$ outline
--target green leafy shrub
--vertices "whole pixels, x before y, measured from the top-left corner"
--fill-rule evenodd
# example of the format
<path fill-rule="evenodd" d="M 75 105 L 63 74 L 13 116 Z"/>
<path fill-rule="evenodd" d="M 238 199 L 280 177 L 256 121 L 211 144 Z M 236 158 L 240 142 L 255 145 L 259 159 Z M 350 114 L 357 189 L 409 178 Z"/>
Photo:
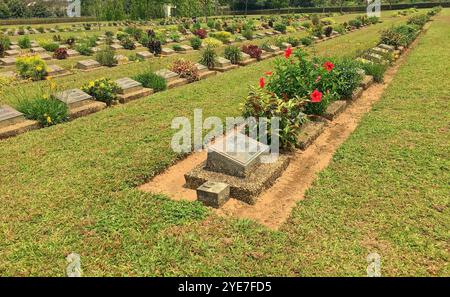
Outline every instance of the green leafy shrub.
<path fill-rule="evenodd" d="M 295 47 L 299 46 L 301 41 L 299 40 L 301 39 L 291 36 L 289 38 L 288 36 L 287 42 L 293 46 L 294 47 Z"/>
<path fill-rule="evenodd" d="M 408 19 L 407 24 L 411 25 L 415 25 L 421 28 L 429 21 L 429 16 L 426 14 L 424 14 L 420 13 L 422 14 L 417 14 L 412 16 Z"/>
<path fill-rule="evenodd" d="M 113 102 L 117 100 L 117 94 L 120 90 L 118 85 L 113 81 L 107 78 L 101 78 L 90 82 L 82 87 L 81 89 L 88 94 L 94 97 L 98 101 L 105 102 L 109 107 Z"/>
<path fill-rule="evenodd" d="M 186 60 L 182 59 L 179 59 L 174 61 L 172 65 L 170 66 L 170 70 L 178 74 L 182 78 L 186 78 L 189 82 L 193 82 L 199 80 L 199 72 L 195 64 L 191 61 Z"/>
<path fill-rule="evenodd" d="M 76 49 L 81 55 L 87 56 L 91 56 L 93 54 L 93 50 L 92 49 L 87 43 L 84 42 L 82 43 L 77 44 Z"/>
<path fill-rule="evenodd" d="M 301 44 L 305 46 L 310 46 L 313 42 L 312 38 L 310 37 L 304 37 L 300 39 Z"/>
<path fill-rule="evenodd" d="M 274 30 L 284 33 L 286 33 L 287 27 L 284 23 L 278 22 L 279 23 L 275 23 L 273 29 L 274 27 Z"/>
<path fill-rule="evenodd" d="M 214 68 L 217 56 L 217 54 L 214 48 L 209 46 L 207 46 L 202 52 L 201 56 L 200 63 L 206 66 L 210 69 Z"/>
<path fill-rule="evenodd" d="M 249 29 L 247 29 L 242 32 L 242 36 L 249 40 L 252 40 L 253 38 L 254 33 L 253 30 Z"/>
<path fill-rule="evenodd" d="M 333 70 L 333 75 L 330 76 L 330 80 L 333 87 L 332 90 L 336 93 L 336 97 L 342 99 L 350 99 L 354 91 L 360 84 L 363 78 L 360 72 L 360 63 L 352 59 L 348 58 L 343 58 L 341 59 L 336 59 L 326 60 L 322 59 L 320 64 L 324 65 L 323 64 L 328 61 L 332 61 L 334 66 L 332 72 Z"/>
<path fill-rule="evenodd" d="M 163 91 L 167 89 L 167 84 L 166 80 L 162 77 L 157 75 L 154 73 L 150 71 L 149 71 L 137 75 L 133 77 L 133 79 L 139 82 L 146 88 L 150 88 L 154 90 L 156 92 Z"/>
<path fill-rule="evenodd" d="M 54 52 L 60 47 L 58 43 L 54 42 L 44 42 L 40 43 L 41 47 L 45 49 L 46 51 L 50 52 Z"/>
<path fill-rule="evenodd" d="M 380 83 L 384 82 L 384 74 L 386 71 L 389 65 L 376 63 L 368 62 L 370 63 L 360 63 L 360 68 L 364 70 L 365 74 L 373 76 L 375 82 Z"/>
<path fill-rule="evenodd" d="M 124 49 L 131 50 L 137 49 L 136 48 L 134 41 L 127 37 L 125 38 L 123 38 L 120 42 Z"/>
<path fill-rule="evenodd" d="M 295 148 L 302 124 L 306 121 L 306 117 L 302 116 L 302 111 L 305 101 L 297 98 L 289 99 L 281 97 L 274 93 L 262 88 L 256 88 L 252 87 L 250 90 L 248 95 L 245 100 L 243 107 L 243 117 L 247 118 L 254 117 L 258 122 L 263 118 L 268 119 L 269 123 L 267 123 L 269 126 L 266 132 L 267 139 L 271 142 L 270 138 L 271 134 L 278 134 L 279 138 L 280 148 L 287 150 L 291 150 Z M 272 131 L 272 127 L 270 126 L 270 119 L 275 117 L 280 118 L 279 126 L 277 131 Z"/>
<path fill-rule="evenodd" d="M 19 74 L 22 78 L 26 79 L 30 79 L 36 81 L 44 79 L 47 74 L 47 65 L 44 60 L 43 60 L 38 56 L 27 56 L 23 57 L 17 58 L 16 62 L 16 66 Z"/>
<path fill-rule="evenodd" d="M 191 46 L 193 49 L 198 50 L 201 46 L 202 44 L 202 40 L 198 37 L 196 36 L 192 38 L 191 37 L 190 42 Z"/>
<path fill-rule="evenodd" d="M 8 49 L 10 45 L 10 39 L 8 37 L 1 34 L 0 35 L 0 57 L 4 57 L 4 54 L 7 49 L 8 51 Z"/>
<path fill-rule="evenodd" d="M 119 63 L 118 62 L 115 56 L 115 52 L 111 49 L 108 47 L 104 47 L 98 51 L 95 56 L 96 61 L 100 63 L 103 66 L 112 67 L 117 65 Z"/>
<path fill-rule="evenodd" d="M 417 36 L 418 32 L 417 28 L 410 25 L 400 25 L 398 26 L 394 26 L 385 30 L 381 31 L 381 42 L 390 45 L 397 47 L 402 46 L 408 46 Z"/>
<path fill-rule="evenodd" d="M 38 121 L 42 127 L 46 127 L 58 124 L 67 121 L 69 117 L 68 114 L 69 114 L 67 105 L 61 101 L 50 97 L 42 96 L 32 100 L 19 100 L 17 108 L 18 111 L 22 112 L 27 119 L 34 120 Z"/>
<path fill-rule="evenodd" d="M 150 52 L 157 56 L 158 56 L 161 54 L 162 50 L 162 46 L 161 41 L 157 39 L 153 39 L 151 38 L 148 44 L 148 48 Z"/>
<path fill-rule="evenodd" d="M 239 47 L 235 46 L 227 46 L 224 50 L 224 57 L 229 60 L 230 60 L 232 64 L 238 64 L 242 59 L 242 53 Z"/>
<path fill-rule="evenodd" d="M 347 23 L 351 26 L 357 28 L 361 28 L 362 24 L 363 25 L 361 20 L 357 19 L 352 19 L 354 20 L 351 20 Z"/>
<path fill-rule="evenodd" d="M 31 48 L 31 42 L 29 37 L 28 36 L 24 36 L 20 38 L 19 37 L 18 44 L 22 49 L 27 49 Z"/>

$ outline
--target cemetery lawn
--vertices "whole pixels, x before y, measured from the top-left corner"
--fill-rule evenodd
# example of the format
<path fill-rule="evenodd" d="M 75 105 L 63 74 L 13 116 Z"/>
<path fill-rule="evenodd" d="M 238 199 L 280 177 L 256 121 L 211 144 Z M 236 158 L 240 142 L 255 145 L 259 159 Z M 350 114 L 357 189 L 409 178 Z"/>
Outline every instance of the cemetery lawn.
<path fill-rule="evenodd" d="M 376 251 L 382 256 L 382 274 L 387 275 L 448 275 L 449 181 L 449 82 L 447 62 L 450 58 L 450 10 L 444 9 L 412 52 L 381 100 L 365 118 L 352 136 L 339 150 L 329 168 L 324 171 L 308 193 L 306 200 L 299 203 L 288 220 L 279 231 L 272 231 L 250 221 L 219 218 L 197 203 L 179 202 L 137 191 L 136 187 L 165 168 L 179 157 L 172 152 L 169 145 L 173 132 L 170 128 L 172 118 L 179 116 L 192 117 L 194 108 L 204 108 L 204 117 L 212 115 L 222 117 L 239 115 L 238 105 L 247 92 L 246 84 L 256 84 L 262 72 L 270 70 L 273 61 L 266 61 L 199 82 L 120 106 L 65 124 L 24 134 L 0 143 L 0 275 L 64 275 L 66 265 L 65 256 L 73 251 L 80 254 L 85 276 L 193 275 L 366 275 L 366 255 Z M 363 30 L 316 45 L 318 53 L 356 55 L 362 45 L 375 45 L 380 35 Z M 346 48 L 329 49 L 342 42 Z"/>

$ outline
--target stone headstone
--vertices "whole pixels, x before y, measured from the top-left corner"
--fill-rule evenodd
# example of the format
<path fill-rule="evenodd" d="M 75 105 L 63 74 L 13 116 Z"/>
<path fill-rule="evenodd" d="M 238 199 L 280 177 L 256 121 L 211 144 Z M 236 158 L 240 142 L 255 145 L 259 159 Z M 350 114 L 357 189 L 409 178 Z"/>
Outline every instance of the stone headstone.
<path fill-rule="evenodd" d="M 48 65 L 48 69 L 47 74 L 49 76 L 56 76 L 61 75 L 67 72 L 66 71 L 64 68 L 63 68 L 57 65 Z"/>
<path fill-rule="evenodd" d="M 293 46 L 289 43 L 285 42 L 284 41 L 281 45 L 282 48 L 285 49 L 292 47 Z"/>
<path fill-rule="evenodd" d="M 198 71 L 201 72 L 207 71 L 209 70 L 208 67 L 202 64 L 198 63 L 195 64 L 195 65 Z"/>
<path fill-rule="evenodd" d="M 179 78 L 178 74 L 167 69 L 162 69 L 154 73 L 157 75 L 163 77 L 167 81 L 169 82 L 175 80 Z"/>
<path fill-rule="evenodd" d="M 191 46 L 187 45 L 180 45 L 181 52 L 182 51 L 192 51 L 193 49 Z"/>
<path fill-rule="evenodd" d="M 173 49 L 169 48 L 162 48 L 161 53 L 163 55 L 170 55 L 175 54 L 175 51 Z"/>
<path fill-rule="evenodd" d="M 215 208 L 219 208 L 225 204 L 229 200 L 230 196 L 230 187 L 228 184 L 217 182 L 208 181 L 198 188 L 197 189 L 197 199 L 201 202 L 207 206 L 213 207 Z"/>
<path fill-rule="evenodd" d="M 140 90 L 141 88 L 142 90 L 142 84 L 130 78 L 122 78 L 115 81 L 117 85 L 118 85 L 120 90 L 120 94 L 127 94 L 135 92 Z"/>
<path fill-rule="evenodd" d="M 389 51 L 394 51 L 395 49 L 395 47 L 390 45 L 384 44 L 379 44 L 378 47 L 384 49 L 388 50 Z"/>
<path fill-rule="evenodd" d="M 276 52 L 280 51 L 280 48 L 274 45 L 271 45 L 267 47 L 266 51 L 271 52 Z"/>
<path fill-rule="evenodd" d="M 12 125 L 13 125 L 24 120 L 24 118 L 23 114 L 9 106 L 5 105 L 0 105 L 0 128 L 6 127 Z"/>
<path fill-rule="evenodd" d="M 127 57 L 123 55 L 115 55 L 114 57 L 119 65 L 127 64 L 129 61 L 128 57 Z"/>
<path fill-rule="evenodd" d="M 20 55 L 20 51 L 16 50 L 8 50 L 4 52 L 5 56 L 9 57 L 16 56 Z"/>
<path fill-rule="evenodd" d="M 256 36 L 259 38 L 263 38 L 267 36 L 263 33 L 256 33 Z"/>
<path fill-rule="evenodd" d="M 11 66 L 15 65 L 16 61 L 16 58 L 14 57 L 6 57 L 4 58 L 0 58 L 0 65 L 5 66 Z"/>
<path fill-rule="evenodd" d="M 51 60 L 52 58 L 53 57 L 46 53 L 39 53 L 38 56 L 43 60 Z"/>
<path fill-rule="evenodd" d="M 135 55 L 139 58 L 142 59 L 146 60 L 144 59 L 149 59 L 153 57 L 154 55 L 151 53 L 147 51 L 142 51 L 144 52 L 139 52 Z"/>
<path fill-rule="evenodd" d="M 10 50 L 21 50 L 20 46 L 11 44 L 9 47 Z"/>
<path fill-rule="evenodd" d="M 110 47 L 112 50 L 119 50 L 123 49 L 123 46 L 119 44 L 111 44 Z"/>
<path fill-rule="evenodd" d="M 67 49 L 67 53 L 68 57 L 73 57 L 78 56 L 81 54 L 77 51 L 72 49 Z"/>
<path fill-rule="evenodd" d="M 68 108 L 74 108 L 82 106 L 89 100 L 90 100 L 94 99 L 88 94 L 79 89 L 71 89 L 62 92 L 55 95 L 55 98 L 65 103 L 70 107 Z"/>
<path fill-rule="evenodd" d="M 241 177 L 245 177 L 260 164 L 260 157 L 269 150 L 268 146 L 257 141 L 241 133 L 231 133 L 219 139 L 213 144 L 208 147 L 208 155 L 205 169 L 212 171 L 218 172 L 233 176 Z"/>
<path fill-rule="evenodd" d="M 245 41 L 248 39 L 242 36 L 238 36 L 236 39 L 236 41 L 241 42 Z"/>
<path fill-rule="evenodd" d="M 40 47 L 34 47 L 29 50 L 33 53 L 43 53 L 47 51 L 43 48 L 41 47 Z"/>
<path fill-rule="evenodd" d="M 220 67 L 226 67 L 231 65 L 231 61 L 222 57 L 218 57 L 216 60 L 217 65 Z"/>
<path fill-rule="evenodd" d="M 92 69 L 96 68 L 101 67 L 101 64 L 95 60 L 90 59 L 88 60 L 78 61 L 76 65 L 76 68 L 84 70 Z"/>

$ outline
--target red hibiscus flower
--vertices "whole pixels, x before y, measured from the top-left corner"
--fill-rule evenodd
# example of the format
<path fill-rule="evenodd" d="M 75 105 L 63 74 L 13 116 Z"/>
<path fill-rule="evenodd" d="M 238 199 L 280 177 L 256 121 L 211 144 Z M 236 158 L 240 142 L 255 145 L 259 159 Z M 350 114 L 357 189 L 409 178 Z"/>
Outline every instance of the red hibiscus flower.
<path fill-rule="evenodd" d="M 290 47 L 285 50 L 285 54 L 284 54 L 287 59 L 289 59 L 292 54 L 292 48 Z"/>
<path fill-rule="evenodd" d="M 322 98 L 323 94 L 319 91 L 317 89 L 310 95 L 311 101 L 311 102 L 316 103 L 321 102 L 322 100 Z"/>
<path fill-rule="evenodd" d="M 269 72 L 265 72 L 265 75 L 268 76 L 272 76 L 273 72 L 267 71 Z"/>
<path fill-rule="evenodd" d="M 334 64 L 329 61 L 328 61 L 324 63 L 323 66 L 328 72 L 331 72 L 333 70 L 334 66 Z"/>
<path fill-rule="evenodd" d="M 262 76 L 259 80 L 259 82 L 260 88 L 264 88 L 265 86 L 265 80 Z"/>

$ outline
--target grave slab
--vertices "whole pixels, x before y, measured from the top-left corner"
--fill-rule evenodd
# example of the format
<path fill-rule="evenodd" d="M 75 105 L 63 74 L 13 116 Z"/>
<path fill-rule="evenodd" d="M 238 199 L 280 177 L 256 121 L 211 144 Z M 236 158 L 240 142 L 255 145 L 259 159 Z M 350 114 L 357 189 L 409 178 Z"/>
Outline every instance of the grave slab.
<path fill-rule="evenodd" d="M 55 98 L 63 102 L 68 105 L 69 109 L 71 109 L 81 107 L 93 101 L 93 97 L 79 89 L 71 89 L 55 94 Z"/>
<path fill-rule="evenodd" d="M 32 47 L 30 50 L 31 53 L 43 53 L 47 51 L 43 48 L 41 47 Z"/>
<path fill-rule="evenodd" d="M 144 60 L 152 58 L 154 55 L 151 53 L 147 51 L 142 51 L 144 52 L 139 52 L 135 55 L 140 59 L 144 59 Z"/>
<path fill-rule="evenodd" d="M 242 52 L 242 60 L 237 63 L 241 66 L 246 66 L 257 62 L 257 60 L 253 58 L 251 58 L 251 56 L 247 54 Z"/>
<path fill-rule="evenodd" d="M 339 100 L 332 102 L 327 108 L 327 109 L 324 114 L 323 117 L 331 121 L 332 121 L 340 114 L 345 110 L 348 104 L 346 100 Z"/>
<path fill-rule="evenodd" d="M 362 81 L 361 82 L 360 86 L 365 90 L 371 86 L 374 81 L 373 76 L 365 75 Z"/>
<path fill-rule="evenodd" d="M 232 70 L 237 68 L 240 66 L 231 64 L 231 61 L 222 57 L 218 57 L 216 60 L 216 64 L 214 68 L 214 70 L 221 72 L 224 72 Z"/>
<path fill-rule="evenodd" d="M 123 46 L 119 44 L 112 44 L 111 43 L 110 48 L 115 51 L 123 49 Z"/>
<path fill-rule="evenodd" d="M 117 61 L 118 66 L 119 65 L 123 65 L 129 63 L 129 61 L 128 57 L 127 57 L 123 55 L 116 55 L 114 56 Z"/>
<path fill-rule="evenodd" d="M 119 101 L 122 103 L 126 103 L 133 100 L 147 96 L 151 95 L 153 93 L 153 89 L 143 88 L 141 83 L 136 81 L 129 78 L 122 78 L 115 81 L 119 87 L 120 89 L 118 97 L 119 97 Z"/>
<path fill-rule="evenodd" d="M 377 46 L 383 49 L 385 49 L 392 52 L 393 51 L 395 50 L 395 47 L 390 45 L 384 44 L 380 44 Z"/>
<path fill-rule="evenodd" d="M 260 159 L 270 148 L 266 145 L 261 143 L 241 133 L 231 133 L 221 138 L 208 147 L 208 153 L 207 162 L 205 168 L 207 170 L 244 178 L 257 167 L 261 164 Z"/>
<path fill-rule="evenodd" d="M 161 53 L 161 55 L 165 56 L 169 56 L 174 54 L 176 53 L 173 49 L 169 48 L 162 48 Z"/>
<path fill-rule="evenodd" d="M 167 88 L 170 89 L 187 84 L 188 82 L 188 80 L 186 79 L 180 78 L 178 74 L 167 69 L 162 69 L 154 73 L 166 79 L 167 83 Z"/>
<path fill-rule="evenodd" d="M 11 66 L 15 65 L 16 61 L 16 58 L 14 57 L 6 57 L 4 58 L 0 58 L 0 65 L 5 66 Z"/>
<path fill-rule="evenodd" d="M 216 75 L 218 73 L 215 71 L 209 70 L 206 66 L 199 63 L 195 63 L 196 67 L 199 73 L 199 78 L 200 80 L 203 79 Z"/>
<path fill-rule="evenodd" d="M 7 57 L 11 57 L 20 55 L 21 52 L 18 50 L 8 50 L 4 52 L 5 56 Z"/>
<path fill-rule="evenodd" d="M 196 189 L 207 182 L 216 182 L 225 183 L 230 186 L 230 196 L 246 203 L 253 205 L 257 202 L 259 195 L 272 186 L 287 168 L 290 160 L 290 156 L 281 154 L 274 162 L 260 165 L 257 170 L 253 171 L 245 178 L 233 176 L 217 172 L 211 171 L 205 169 L 206 161 L 202 163 L 189 172 L 185 174 L 185 178 L 186 182 L 185 187 L 192 189 Z"/>
<path fill-rule="evenodd" d="M 297 140 L 297 145 L 300 149 L 305 150 L 318 138 L 323 131 L 325 127 L 325 123 L 326 122 L 317 119 L 309 121 L 302 126 L 301 131 Z"/>
<path fill-rule="evenodd" d="M 0 128 L 3 128 L 12 125 L 16 124 L 25 120 L 25 119 L 24 115 L 20 112 L 7 105 L 0 105 Z"/>
<path fill-rule="evenodd" d="M 80 56 L 80 53 L 78 51 L 71 49 L 67 49 L 68 58 L 69 57 L 73 57 Z"/>
<path fill-rule="evenodd" d="M 229 200 L 230 196 L 230 187 L 228 184 L 217 182 L 207 182 L 200 186 L 197 190 L 197 197 L 198 201 L 202 202 L 204 205 L 216 208 L 220 208 Z"/>
<path fill-rule="evenodd" d="M 38 56 L 43 60 L 51 60 L 52 58 L 53 57 L 46 53 L 40 53 L 36 56 Z"/>
<path fill-rule="evenodd" d="M 361 87 L 359 87 L 353 92 L 351 100 L 353 100 L 353 101 L 358 99 L 362 96 L 364 89 Z"/>
<path fill-rule="evenodd" d="M 101 64 L 95 60 L 91 59 L 88 60 L 78 61 L 76 65 L 76 68 L 83 70 L 90 70 L 95 69 L 101 67 Z"/>
<path fill-rule="evenodd" d="M 11 44 L 9 47 L 10 50 L 16 50 L 20 51 L 21 50 L 20 46 Z"/>
<path fill-rule="evenodd" d="M 69 71 L 57 65 L 48 65 L 48 69 L 47 74 L 49 76 L 55 77 L 59 77 L 71 74 Z"/>

